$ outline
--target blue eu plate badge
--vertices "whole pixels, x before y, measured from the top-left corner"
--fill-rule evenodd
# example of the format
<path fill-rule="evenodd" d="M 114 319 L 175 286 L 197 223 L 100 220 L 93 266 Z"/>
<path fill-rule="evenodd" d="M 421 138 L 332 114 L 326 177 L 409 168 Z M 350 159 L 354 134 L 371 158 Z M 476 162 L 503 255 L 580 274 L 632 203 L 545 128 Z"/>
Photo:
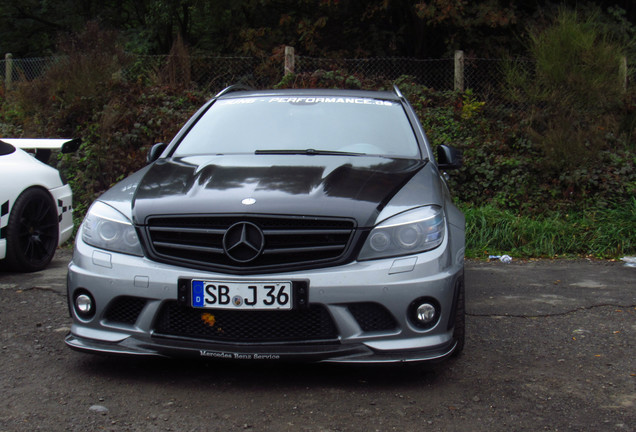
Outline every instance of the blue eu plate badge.
<path fill-rule="evenodd" d="M 192 281 L 192 307 L 204 307 L 204 281 Z"/>

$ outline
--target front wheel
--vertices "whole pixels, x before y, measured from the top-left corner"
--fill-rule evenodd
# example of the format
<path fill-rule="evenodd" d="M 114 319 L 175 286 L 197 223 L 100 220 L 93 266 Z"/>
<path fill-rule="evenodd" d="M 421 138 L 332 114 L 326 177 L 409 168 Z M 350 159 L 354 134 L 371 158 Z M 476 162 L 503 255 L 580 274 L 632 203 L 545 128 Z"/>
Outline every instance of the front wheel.
<path fill-rule="evenodd" d="M 37 188 L 32 188 L 25 191 L 18 197 L 11 211 L 7 228 L 7 251 L 6 262 L 8 269 L 13 271 L 28 272 L 39 271 L 46 267 L 52 259 L 58 244 L 59 234 L 59 225 L 57 208 L 51 196 L 47 191 Z"/>

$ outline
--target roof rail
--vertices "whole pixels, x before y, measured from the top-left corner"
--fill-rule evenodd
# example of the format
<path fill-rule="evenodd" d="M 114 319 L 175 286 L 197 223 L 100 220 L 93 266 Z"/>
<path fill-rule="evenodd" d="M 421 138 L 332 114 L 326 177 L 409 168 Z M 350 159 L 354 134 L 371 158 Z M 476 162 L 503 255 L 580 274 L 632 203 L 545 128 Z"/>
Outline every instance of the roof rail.
<path fill-rule="evenodd" d="M 394 92 L 399 98 L 404 99 L 404 97 L 403 95 L 396 84 L 393 84 L 393 90 Z"/>
<path fill-rule="evenodd" d="M 220 97 L 228 93 L 236 91 L 248 90 L 255 90 L 252 87 L 241 84 L 236 84 L 227 87 L 219 92 L 215 97 L 216 98 Z"/>

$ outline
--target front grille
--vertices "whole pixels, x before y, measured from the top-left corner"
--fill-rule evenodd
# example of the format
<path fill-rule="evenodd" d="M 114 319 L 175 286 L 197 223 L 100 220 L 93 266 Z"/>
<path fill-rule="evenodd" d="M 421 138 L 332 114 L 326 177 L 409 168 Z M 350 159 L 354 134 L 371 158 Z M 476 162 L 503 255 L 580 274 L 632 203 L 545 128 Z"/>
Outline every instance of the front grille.
<path fill-rule="evenodd" d="M 232 272 L 279 270 L 289 270 L 341 262 L 352 242 L 355 225 L 352 220 L 323 218 L 258 216 L 189 216 L 155 217 L 149 218 L 146 229 L 151 258 L 163 262 L 191 267 Z M 262 251 L 254 259 L 236 260 L 228 256 L 224 249 L 223 238 L 230 227 L 241 222 L 252 224 L 260 229 L 264 238 Z"/>
<path fill-rule="evenodd" d="M 121 296 L 113 300 L 108 306 L 104 314 L 104 319 L 110 323 L 134 325 L 136 322 L 139 315 L 143 309 L 146 303 L 146 299 L 137 297 L 127 296 Z"/>
<path fill-rule="evenodd" d="M 377 331 L 386 331 L 395 330 L 398 326 L 397 322 L 389 311 L 383 306 L 377 303 L 369 302 L 362 303 L 356 303 L 347 305 L 349 310 L 356 320 L 362 330 L 366 332 Z"/>
<path fill-rule="evenodd" d="M 323 306 L 313 305 L 308 308 L 288 311 L 248 311 L 195 309 L 182 306 L 171 300 L 162 306 L 155 324 L 155 335 L 160 336 L 191 338 L 222 342 L 249 343 L 297 342 L 331 340 L 337 338 L 337 330 L 328 311 Z"/>

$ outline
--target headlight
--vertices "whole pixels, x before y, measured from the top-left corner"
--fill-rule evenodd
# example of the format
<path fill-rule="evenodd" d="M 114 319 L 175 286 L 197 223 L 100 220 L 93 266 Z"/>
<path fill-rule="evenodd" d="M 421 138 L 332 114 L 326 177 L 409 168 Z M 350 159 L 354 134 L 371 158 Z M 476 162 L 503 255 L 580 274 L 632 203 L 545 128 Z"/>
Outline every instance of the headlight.
<path fill-rule="evenodd" d="M 375 227 L 370 233 L 359 255 L 359 260 L 365 260 L 416 253 L 436 248 L 443 242 L 445 227 L 445 221 L 443 209 L 437 206 L 427 206 L 414 209 L 400 214 L 386 220 Z"/>
<path fill-rule="evenodd" d="M 97 201 L 90 208 L 82 224 L 82 240 L 86 243 L 95 247 L 115 252 L 139 256 L 143 255 L 140 243 L 135 230 L 131 222 L 122 214 L 118 211 L 104 203 Z"/>

